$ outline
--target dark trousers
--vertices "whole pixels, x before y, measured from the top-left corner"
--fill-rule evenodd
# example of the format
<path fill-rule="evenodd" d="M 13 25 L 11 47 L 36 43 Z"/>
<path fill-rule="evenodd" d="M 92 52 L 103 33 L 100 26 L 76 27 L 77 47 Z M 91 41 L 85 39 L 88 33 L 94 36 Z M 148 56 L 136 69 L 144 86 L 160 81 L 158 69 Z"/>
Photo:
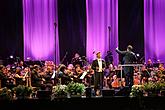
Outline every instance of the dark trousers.
<path fill-rule="evenodd" d="M 124 67 L 124 71 L 125 75 L 126 86 L 129 86 L 131 88 L 133 84 L 133 77 L 134 71 L 134 67 L 130 66 L 131 67 Z"/>
<path fill-rule="evenodd" d="M 95 72 L 94 77 L 94 90 L 96 91 L 97 90 L 101 90 L 103 87 L 103 72 Z"/>

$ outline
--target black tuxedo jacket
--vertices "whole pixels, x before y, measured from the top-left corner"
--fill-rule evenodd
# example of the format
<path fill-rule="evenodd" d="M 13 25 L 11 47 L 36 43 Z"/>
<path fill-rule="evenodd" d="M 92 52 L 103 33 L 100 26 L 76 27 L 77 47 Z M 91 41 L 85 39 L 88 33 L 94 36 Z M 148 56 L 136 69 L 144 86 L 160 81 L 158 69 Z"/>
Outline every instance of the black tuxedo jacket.
<path fill-rule="evenodd" d="M 124 55 L 123 58 L 122 64 L 123 63 L 124 64 L 128 64 L 135 63 L 137 60 L 137 58 L 134 52 L 130 51 L 121 51 L 116 49 L 116 52 L 122 55 Z"/>
<path fill-rule="evenodd" d="M 97 72 L 96 67 L 100 67 L 99 66 L 97 58 L 96 60 L 93 60 L 92 65 L 92 69 L 96 72 Z M 106 66 L 106 64 L 104 60 L 102 58 L 102 68 L 105 68 Z"/>

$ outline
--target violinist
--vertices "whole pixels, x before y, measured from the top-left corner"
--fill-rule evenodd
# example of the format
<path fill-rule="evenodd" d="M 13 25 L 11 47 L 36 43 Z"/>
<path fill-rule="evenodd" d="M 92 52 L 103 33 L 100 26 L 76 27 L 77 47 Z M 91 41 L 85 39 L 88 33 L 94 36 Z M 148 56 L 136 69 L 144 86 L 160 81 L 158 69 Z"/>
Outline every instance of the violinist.
<path fill-rule="evenodd" d="M 21 85 L 25 85 L 25 83 L 23 79 L 23 75 L 21 71 L 21 68 L 20 67 L 16 67 L 15 76 L 16 82 L 16 86 Z"/>
<path fill-rule="evenodd" d="M 57 71 L 57 76 L 59 80 L 59 83 L 63 85 L 65 85 L 69 84 L 72 80 L 67 70 L 67 67 L 66 66 L 62 64 L 61 66 L 60 64 L 59 71 Z"/>
<path fill-rule="evenodd" d="M 15 77 L 14 79 L 10 71 L 4 66 L 0 65 L 0 75 L 1 85 L 0 86 L 2 87 L 6 87 L 11 88 L 15 86 Z"/>
<path fill-rule="evenodd" d="M 38 65 L 34 65 L 34 66 L 31 73 L 31 85 L 34 87 L 41 87 L 42 83 L 44 80 L 41 76 L 40 73 L 40 67 Z"/>
<path fill-rule="evenodd" d="M 94 71 L 91 67 L 91 65 L 88 65 L 85 70 L 89 73 L 86 75 L 86 82 L 89 88 L 91 85 L 94 85 Z"/>
<path fill-rule="evenodd" d="M 31 68 L 27 67 L 23 69 L 25 70 L 21 71 L 24 73 L 23 76 L 22 80 L 26 82 L 26 86 L 32 87 L 31 86 L 31 78 L 30 69 Z"/>
<path fill-rule="evenodd" d="M 75 67 L 75 71 L 74 80 L 73 78 L 74 82 L 82 83 L 82 79 L 79 78 L 82 76 L 82 75 L 84 71 L 81 69 L 80 65 L 76 65 Z"/>

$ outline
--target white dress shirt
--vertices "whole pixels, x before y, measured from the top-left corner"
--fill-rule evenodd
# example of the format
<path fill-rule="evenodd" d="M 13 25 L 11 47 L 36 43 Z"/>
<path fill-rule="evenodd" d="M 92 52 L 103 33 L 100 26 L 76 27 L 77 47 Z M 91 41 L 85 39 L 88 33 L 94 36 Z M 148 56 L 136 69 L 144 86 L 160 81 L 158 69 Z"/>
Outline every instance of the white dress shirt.
<path fill-rule="evenodd" d="M 98 61 L 99 68 L 98 72 L 102 72 L 102 59 L 97 59 Z"/>

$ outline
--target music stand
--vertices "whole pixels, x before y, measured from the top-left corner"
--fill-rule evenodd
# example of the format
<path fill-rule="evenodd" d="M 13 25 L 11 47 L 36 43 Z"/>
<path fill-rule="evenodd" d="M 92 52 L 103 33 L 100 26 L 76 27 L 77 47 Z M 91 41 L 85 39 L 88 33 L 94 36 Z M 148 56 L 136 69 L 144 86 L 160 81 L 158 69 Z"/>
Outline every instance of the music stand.
<path fill-rule="evenodd" d="M 127 64 L 123 65 L 119 65 L 120 68 L 121 66 L 121 81 L 123 77 L 122 78 L 123 71 L 123 67 L 132 67 L 130 66 L 135 67 L 139 67 L 139 71 L 141 71 L 141 66 L 142 68 L 143 64 Z M 120 81 L 121 86 L 122 84 L 122 82 Z"/>
<path fill-rule="evenodd" d="M 117 76 L 117 78 L 121 78 L 121 70 L 115 70 L 115 72 Z M 123 71 L 123 70 L 122 69 L 122 71 Z"/>

